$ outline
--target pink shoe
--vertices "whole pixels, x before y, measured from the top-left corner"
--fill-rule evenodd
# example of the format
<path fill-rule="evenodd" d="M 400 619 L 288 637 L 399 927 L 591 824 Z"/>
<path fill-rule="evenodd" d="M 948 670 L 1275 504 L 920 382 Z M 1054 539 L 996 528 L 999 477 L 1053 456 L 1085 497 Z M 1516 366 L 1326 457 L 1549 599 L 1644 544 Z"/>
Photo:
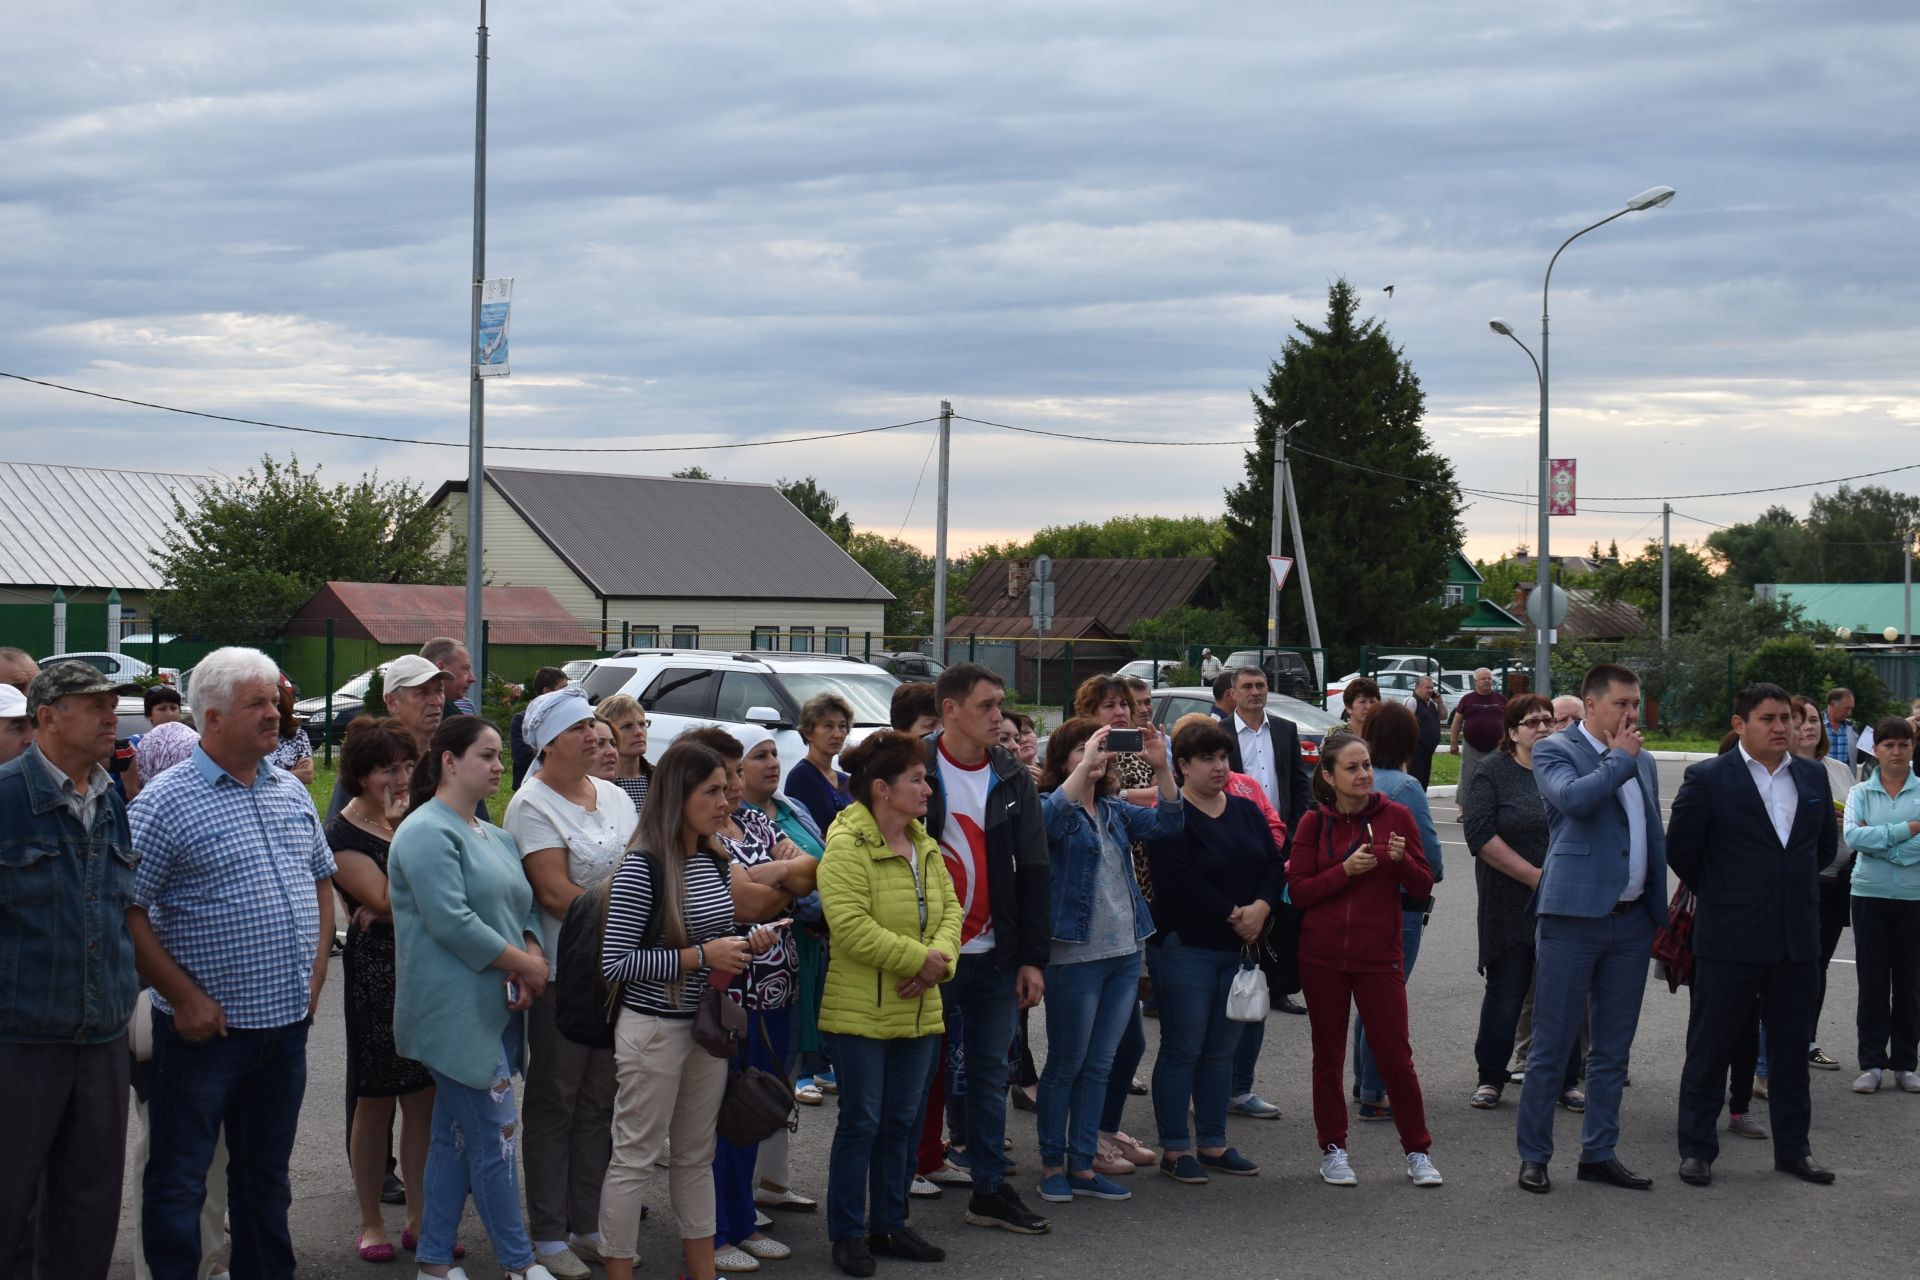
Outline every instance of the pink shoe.
<path fill-rule="evenodd" d="M 360 1259 L 372 1263 L 388 1263 L 396 1260 L 396 1250 L 389 1241 L 371 1245 L 363 1243 L 364 1232 L 357 1232 L 355 1239 L 356 1250 Z"/>
<path fill-rule="evenodd" d="M 1111 1141 L 1121 1158 L 1128 1160 L 1137 1166 L 1144 1167 L 1158 1163 L 1158 1156 L 1155 1152 L 1123 1132 L 1118 1132 L 1112 1136 Z"/>
<path fill-rule="evenodd" d="M 1111 1177 L 1131 1175 L 1135 1173 L 1137 1168 L 1131 1161 L 1122 1157 L 1117 1148 L 1112 1143 L 1101 1141 L 1097 1147 L 1095 1156 L 1092 1162 L 1092 1169 L 1096 1173 Z"/>
<path fill-rule="evenodd" d="M 410 1251 L 416 1251 L 418 1239 L 412 1231 L 403 1229 L 401 1240 L 402 1247 Z M 453 1255 L 456 1260 L 464 1257 L 466 1252 L 464 1247 L 456 1243 L 453 1249 Z"/>

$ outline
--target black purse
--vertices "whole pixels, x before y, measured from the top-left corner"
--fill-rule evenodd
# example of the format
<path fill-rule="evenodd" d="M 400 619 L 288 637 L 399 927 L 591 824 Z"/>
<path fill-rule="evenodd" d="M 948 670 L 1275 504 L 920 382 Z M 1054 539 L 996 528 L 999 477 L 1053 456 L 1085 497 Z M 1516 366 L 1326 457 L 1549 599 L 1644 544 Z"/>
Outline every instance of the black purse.
<path fill-rule="evenodd" d="M 750 1147 L 766 1140 L 781 1129 L 797 1130 L 797 1111 L 792 1087 L 785 1078 L 752 1066 L 746 1066 L 730 1075 L 716 1121 L 717 1136 L 737 1147 Z M 760 1025 L 760 1036 L 770 1058 L 774 1057 L 770 1036 L 763 1019 Z"/>

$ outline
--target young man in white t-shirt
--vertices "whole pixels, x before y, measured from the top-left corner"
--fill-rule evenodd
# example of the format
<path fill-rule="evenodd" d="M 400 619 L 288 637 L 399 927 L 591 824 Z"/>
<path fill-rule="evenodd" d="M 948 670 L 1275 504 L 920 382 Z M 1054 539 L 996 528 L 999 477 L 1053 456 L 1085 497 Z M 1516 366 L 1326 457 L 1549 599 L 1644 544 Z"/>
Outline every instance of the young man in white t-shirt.
<path fill-rule="evenodd" d="M 1001 677 L 982 665 L 963 662 L 947 669 L 936 684 L 943 728 L 928 739 L 929 780 L 935 784 L 925 826 L 940 844 L 964 914 L 961 951 L 954 978 L 942 988 L 943 1003 L 960 1025 L 968 1076 L 963 1134 L 973 1185 L 966 1221 L 1032 1235 L 1050 1230 L 1050 1221 L 1030 1211 L 1004 1182 L 1007 1164 L 1004 1149 L 1008 1054 L 1018 1009 L 1032 1007 L 1042 996 L 1050 943 L 1049 921 L 1050 871 L 1043 816 L 1032 776 L 1013 754 L 997 744 L 1005 689 Z"/>

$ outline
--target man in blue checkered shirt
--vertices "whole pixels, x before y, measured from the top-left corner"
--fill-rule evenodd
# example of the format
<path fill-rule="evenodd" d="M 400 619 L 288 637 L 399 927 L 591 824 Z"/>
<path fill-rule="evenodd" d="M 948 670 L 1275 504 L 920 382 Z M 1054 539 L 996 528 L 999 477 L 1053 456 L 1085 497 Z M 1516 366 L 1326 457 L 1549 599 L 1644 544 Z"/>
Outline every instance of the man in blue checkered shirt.
<path fill-rule="evenodd" d="M 257 649 L 223 648 L 205 657 L 194 671 L 193 699 L 201 724 L 201 743 L 190 760 L 153 780 L 128 811 L 134 847 L 141 856 L 128 918 L 140 974 L 154 989 L 154 1044 L 150 1101 L 151 1152 L 145 1175 L 142 1226 L 146 1259 L 156 1280 L 195 1276 L 201 1259 L 199 1216 L 216 1139 L 224 1124 L 231 1160 L 232 1267 L 236 1275 L 277 1279 L 294 1274 L 295 1259 L 287 1221 L 291 1198 L 288 1171 L 305 1084 L 307 1032 L 324 978 L 333 929 L 331 879 L 336 867 L 309 794 L 296 778 L 266 761 L 278 742 L 278 668 Z"/>
<path fill-rule="evenodd" d="M 1829 756 L 1838 760 L 1850 769 L 1854 768 L 1854 751 L 1858 738 L 1858 730 L 1850 721 L 1856 702 L 1854 694 L 1844 687 L 1837 687 L 1829 691 L 1827 698 L 1827 716 L 1825 726 L 1829 741 Z"/>

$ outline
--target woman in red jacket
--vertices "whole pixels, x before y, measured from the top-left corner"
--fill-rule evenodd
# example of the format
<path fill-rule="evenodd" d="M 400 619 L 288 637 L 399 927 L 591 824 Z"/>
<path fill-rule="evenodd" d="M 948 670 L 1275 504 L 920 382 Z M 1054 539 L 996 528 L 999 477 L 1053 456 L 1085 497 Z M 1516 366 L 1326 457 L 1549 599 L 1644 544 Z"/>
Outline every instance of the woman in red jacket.
<path fill-rule="evenodd" d="M 1299 946 L 1300 979 L 1311 1022 L 1313 1102 L 1323 1181 L 1336 1186 L 1358 1185 L 1345 1149 L 1349 1114 L 1342 1088 L 1349 1008 L 1357 1007 L 1388 1093 L 1407 1159 L 1407 1174 L 1417 1187 L 1440 1186 L 1442 1178 L 1427 1155 L 1431 1142 L 1410 1048 L 1403 960 L 1401 890 L 1411 899 L 1426 898 L 1434 882 L 1410 811 L 1372 791 L 1373 769 L 1365 742 L 1338 732 L 1325 740 L 1312 784 L 1317 805 L 1302 816 L 1293 844 L 1288 876 L 1291 901 L 1301 915 Z"/>

